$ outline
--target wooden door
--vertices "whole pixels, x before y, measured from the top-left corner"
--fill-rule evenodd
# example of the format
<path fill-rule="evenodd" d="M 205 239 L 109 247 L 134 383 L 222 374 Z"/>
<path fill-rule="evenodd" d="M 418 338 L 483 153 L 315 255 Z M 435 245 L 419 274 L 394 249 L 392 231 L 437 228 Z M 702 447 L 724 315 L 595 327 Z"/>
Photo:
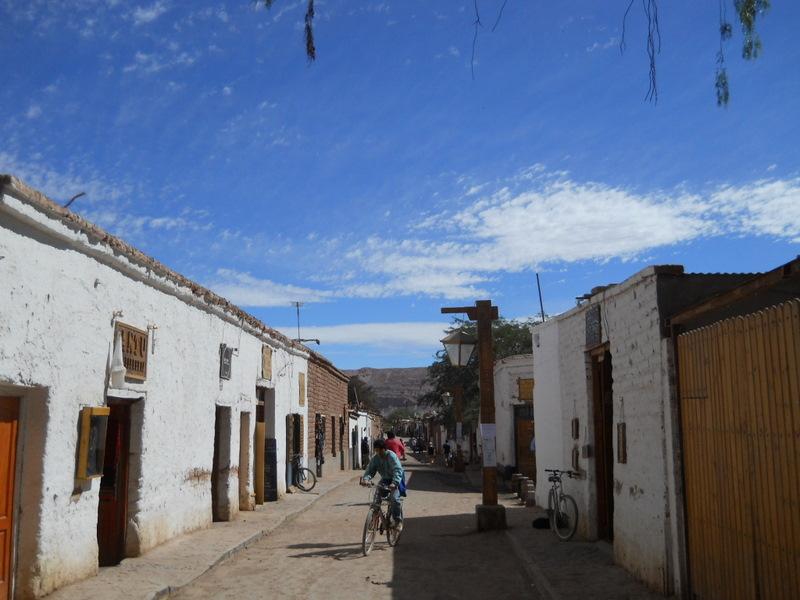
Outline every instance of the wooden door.
<path fill-rule="evenodd" d="M 10 597 L 12 576 L 11 571 L 13 547 L 13 525 L 16 465 L 16 452 L 19 416 L 19 398 L 2 397 L 0 401 L 0 562 L 0 600 L 5 600 Z"/>
<path fill-rule="evenodd" d="M 534 433 L 534 424 L 531 404 L 524 406 L 514 406 L 515 434 L 515 448 L 517 472 L 521 473 L 535 482 L 536 480 L 536 467 L 535 454 L 531 449 L 531 443 Z"/>
<path fill-rule="evenodd" d="M 110 407 L 110 412 L 108 420 L 103 473 L 100 483 L 97 530 L 100 566 L 112 566 L 118 564 L 124 558 L 127 522 L 130 420 L 130 405 L 126 403 L 112 403 Z"/>
<path fill-rule="evenodd" d="M 771 600 L 800 598 L 800 301 L 794 300 L 751 315 L 729 319 L 677 336 L 677 346 L 686 521 L 691 597 L 712 600 L 758 598 Z"/>
<path fill-rule="evenodd" d="M 605 349 L 592 355 L 593 405 L 595 453 L 595 471 L 596 485 L 598 538 L 613 541 L 613 513 L 614 509 L 613 472 L 613 407 L 611 354 Z"/>

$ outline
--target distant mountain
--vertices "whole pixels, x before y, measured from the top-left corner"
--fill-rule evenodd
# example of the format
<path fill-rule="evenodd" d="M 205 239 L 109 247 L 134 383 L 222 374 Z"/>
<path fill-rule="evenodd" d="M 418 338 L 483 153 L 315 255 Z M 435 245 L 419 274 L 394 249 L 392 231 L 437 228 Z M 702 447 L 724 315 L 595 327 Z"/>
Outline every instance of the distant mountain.
<path fill-rule="evenodd" d="M 357 376 L 368 385 L 374 389 L 378 398 L 378 408 L 385 417 L 396 409 L 405 407 L 416 408 L 418 397 L 428 392 L 430 388 L 425 382 L 427 375 L 427 367 L 420 367 L 416 368 L 365 368 L 343 371 L 349 376 Z"/>

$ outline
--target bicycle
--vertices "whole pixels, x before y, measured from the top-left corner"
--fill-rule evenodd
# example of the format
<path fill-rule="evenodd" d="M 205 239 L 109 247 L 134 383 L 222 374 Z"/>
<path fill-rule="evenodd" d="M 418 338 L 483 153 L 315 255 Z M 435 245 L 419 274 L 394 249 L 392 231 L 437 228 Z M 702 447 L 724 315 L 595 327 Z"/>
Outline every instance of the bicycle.
<path fill-rule="evenodd" d="M 317 480 L 316 476 L 312 470 L 302 466 L 302 454 L 295 454 L 292 459 L 293 463 L 292 475 L 293 483 L 296 487 L 305 492 L 309 492 L 315 487 Z"/>
<path fill-rule="evenodd" d="M 387 541 L 390 546 L 395 546 L 398 542 L 402 531 L 396 528 L 389 510 L 389 494 L 392 490 L 387 486 L 362 481 L 362 485 L 369 487 L 376 487 L 367 515 L 364 526 L 362 538 L 362 549 L 364 556 L 368 555 L 372 549 L 375 541 L 376 535 L 386 533 Z"/>
<path fill-rule="evenodd" d="M 578 523 L 578 508 L 574 499 L 563 492 L 562 474 L 572 478 L 577 474 L 573 472 L 554 469 L 545 469 L 545 472 L 552 473 L 547 480 L 553 484 L 548 496 L 548 516 L 551 528 L 561 541 L 567 541 L 571 539 L 576 531 Z"/>

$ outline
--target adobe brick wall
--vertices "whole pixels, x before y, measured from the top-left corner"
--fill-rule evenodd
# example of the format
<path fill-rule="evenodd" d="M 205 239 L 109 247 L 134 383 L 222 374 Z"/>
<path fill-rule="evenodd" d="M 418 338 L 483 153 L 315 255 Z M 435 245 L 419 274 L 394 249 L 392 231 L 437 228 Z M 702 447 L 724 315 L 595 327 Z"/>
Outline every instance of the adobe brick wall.
<path fill-rule="evenodd" d="M 324 455 L 326 459 L 326 465 L 334 464 L 329 460 L 336 456 L 337 466 L 340 444 L 340 422 L 344 418 L 345 426 L 345 435 L 348 435 L 347 416 L 348 392 L 348 377 L 320 355 L 312 354 L 308 364 L 308 409 L 309 431 L 307 442 L 307 449 L 310 462 L 313 463 L 315 445 L 314 430 L 315 416 L 317 412 L 325 418 L 325 426 L 326 430 Z M 347 439 L 344 442 L 345 454 L 347 454 Z"/>

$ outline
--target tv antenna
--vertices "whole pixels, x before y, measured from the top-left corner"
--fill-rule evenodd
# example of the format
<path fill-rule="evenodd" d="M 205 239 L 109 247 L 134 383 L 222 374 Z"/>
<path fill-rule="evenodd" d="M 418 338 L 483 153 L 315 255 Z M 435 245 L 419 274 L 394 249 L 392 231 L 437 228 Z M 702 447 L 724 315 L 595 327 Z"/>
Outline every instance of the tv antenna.
<path fill-rule="evenodd" d="M 304 304 L 304 302 L 298 301 L 293 301 L 291 304 L 296 308 L 297 328 L 297 336 L 294 340 L 301 343 L 308 342 L 314 342 L 318 345 L 320 345 L 319 339 L 315 338 L 301 338 L 300 333 L 300 309 Z"/>

